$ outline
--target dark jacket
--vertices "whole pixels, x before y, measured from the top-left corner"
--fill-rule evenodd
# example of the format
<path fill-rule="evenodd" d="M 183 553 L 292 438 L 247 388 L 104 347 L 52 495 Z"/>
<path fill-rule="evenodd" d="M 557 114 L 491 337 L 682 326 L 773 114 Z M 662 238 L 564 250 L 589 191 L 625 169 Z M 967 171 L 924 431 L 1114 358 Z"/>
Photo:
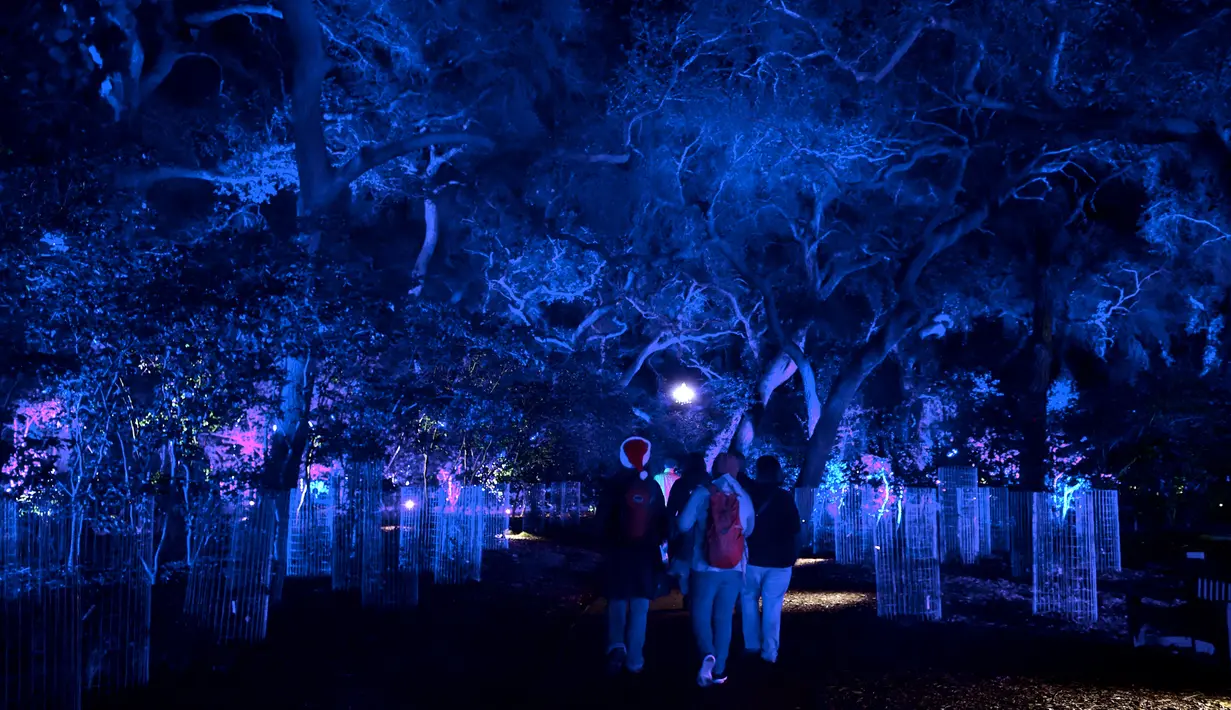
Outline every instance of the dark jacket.
<path fill-rule="evenodd" d="M 668 519 L 661 489 L 651 478 L 646 489 L 652 492 L 650 531 L 643 540 L 629 541 L 624 537 L 623 518 L 626 504 L 625 497 L 630 486 L 639 480 L 636 473 L 625 471 L 613 477 L 603 489 L 596 511 L 603 539 L 603 577 L 604 595 L 609 599 L 654 598 L 659 574 L 663 569 L 660 545 L 667 539 Z"/>
<path fill-rule="evenodd" d="M 758 567 L 781 568 L 792 567 L 798 557 L 798 535 L 801 529 L 801 519 L 792 493 L 771 485 L 759 484 L 749 490 L 756 516 L 756 527 L 748 539 L 748 563 Z"/>

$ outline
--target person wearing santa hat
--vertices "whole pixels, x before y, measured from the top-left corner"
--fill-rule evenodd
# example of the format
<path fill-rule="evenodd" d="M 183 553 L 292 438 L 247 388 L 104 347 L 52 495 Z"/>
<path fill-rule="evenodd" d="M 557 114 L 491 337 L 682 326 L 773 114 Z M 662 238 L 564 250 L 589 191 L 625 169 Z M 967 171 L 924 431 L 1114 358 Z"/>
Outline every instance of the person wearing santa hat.
<path fill-rule="evenodd" d="M 656 596 L 657 580 L 663 566 L 661 546 L 666 542 L 668 527 L 665 503 L 661 488 L 648 473 L 651 445 L 647 439 L 635 436 L 625 440 L 620 447 L 620 459 L 625 471 L 610 478 L 600 498 L 598 515 L 603 537 L 604 561 L 604 591 L 608 604 L 608 671 L 616 674 L 623 668 L 635 674 L 645 666 L 643 652 L 650 601 Z"/>

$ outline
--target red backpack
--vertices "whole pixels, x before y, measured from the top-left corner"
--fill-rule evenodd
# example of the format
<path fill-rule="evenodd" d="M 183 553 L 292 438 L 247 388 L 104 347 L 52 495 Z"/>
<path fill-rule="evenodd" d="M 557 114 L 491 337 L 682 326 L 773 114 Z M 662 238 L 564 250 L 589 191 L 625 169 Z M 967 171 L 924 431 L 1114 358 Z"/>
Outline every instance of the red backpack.
<path fill-rule="evenodd" d="M 627 489 L 624 496 L 624 509 L 621 516 L 622 527 L 625 540 L 630 541 L 640 541 L 645 539 L 651 531 L 653 512 L 652 507 L 654 496 L 654 490 L 657 486 L 656 482 L 648 480 L 635 480 Z"/>
<path fill-rule="evenodd" d="M 721 569 L 735 569 L 743 559 L 745 548 L 744 534 L 739 512 L 739 497 L 734 493 L 723 492 L 716 487 L 710 485 L 709 516 L 706 530 L 705 545 L 706 560 L 710 566 Z"/>

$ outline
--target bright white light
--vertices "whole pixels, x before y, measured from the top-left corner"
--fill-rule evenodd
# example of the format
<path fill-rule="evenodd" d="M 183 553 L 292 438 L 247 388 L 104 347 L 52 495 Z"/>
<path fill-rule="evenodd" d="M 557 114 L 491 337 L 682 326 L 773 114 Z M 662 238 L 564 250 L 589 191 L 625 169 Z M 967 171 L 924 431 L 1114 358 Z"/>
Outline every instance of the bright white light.
<path fill-rule="evenodd" d="M 950 449 L 947 454 L 947 458 L 952 458 L 956 456 L 958 452 L 956 449 Z"/>
<path fill-rule="evenodd" d="M 693 402 L 696 397 L 696 393 L 687 383 L 681 383 L 672 390 L 671 395 L 675 402 L 681 404 L 687 404 Z"/>
<path fill-rule="evenodd" d="M 505 515 L 511 515 L 511 509 L 507 508 L 505 510 Z"/>
<path fill-rule="evenodd" d="M 413 499 L 408 499 L 403 505 L 405 509 L 410 510 L 414 508 L 415 503 Z"/>

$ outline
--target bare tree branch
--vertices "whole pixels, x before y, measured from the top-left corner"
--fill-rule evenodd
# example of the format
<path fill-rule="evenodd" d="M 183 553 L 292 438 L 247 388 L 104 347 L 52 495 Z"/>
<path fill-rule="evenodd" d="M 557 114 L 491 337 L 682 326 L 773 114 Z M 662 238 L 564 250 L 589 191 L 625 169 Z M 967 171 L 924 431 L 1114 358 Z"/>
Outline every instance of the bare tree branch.
<path fill-rule="evenodd" d="M 437 245 L 439 234 L 437 205 L 431 197 L 424 197 L 424 213 L 425 229 L 423 242 L 416 260 L 412 275 L 415 284 L 411 291 L 412 295 L 417 296 L 421 293 L 423 282 L 427 275 L 429 265 Z M 460 152 L 461 148 L 452 148 L 443 155 L 437 155 L 433 147 L 430 156 L 428 165 L 424 172 L 424 180 L 430 182 L 435 176 L 439 169 Z"/>
<path fill-rule="evenodd" d="M 595 309 L 585 317 L 575 330 L 572 339 L 574 344 L 580 339 L 583 334 L 601 318 L 613 310 L 613 306 L 609 305 L 605 305 Z"/>
<path fill-rule="evenodd" d="M 280 19 L 284 16 L 282 12 L 272 6 L 258 5 L 239 5 L 211 11 L 190 14 L 184 18 L 188 24 L 198 27 L 206 27 L 220 20 L 231 16 L 240 15 L 248 16 L 255 15 L 265 15 Z"/>
<path fill-rule="evenodd" d="M 464 133 L 425 133 L 390 141 L 383 144 L 365 146 L 349 160 L 337 169 L 335 178 L 331 186 L 335 196 L 365 173 L 401 156 L 431 146 L 460 145 L 473 145 L 488 149 L 493 148 L 495 144 L 486 137 Z"/>
<path fill-rule="evenodd" d="M 627 163 L 631 158 L 631 154 L 627 153 L 621 154 L 591 154 L 575 152 L 565 152 L 561 151 L 556 154 L 558 157 L 568 160 L 593 164 L 603 164 L 622 165 Z"/>
<path fill-rule="evenodd" d="M 797 344 L 786 337 L 771 288 L 765 281 L 751 271 L 747 266 L 718 235 L 714 223 L 712 209 L 706 211 L 707 230 L 711 239 L 732 265 L 750 285 L 760 292 L 764 300 L 768 324 L 782 348 L 794 361 L 803 381 L 808 417 L 808 432 L 810 436 L 820 418 L 821 406 L 817 388 L 815 372 L 803 351 Z"/>

